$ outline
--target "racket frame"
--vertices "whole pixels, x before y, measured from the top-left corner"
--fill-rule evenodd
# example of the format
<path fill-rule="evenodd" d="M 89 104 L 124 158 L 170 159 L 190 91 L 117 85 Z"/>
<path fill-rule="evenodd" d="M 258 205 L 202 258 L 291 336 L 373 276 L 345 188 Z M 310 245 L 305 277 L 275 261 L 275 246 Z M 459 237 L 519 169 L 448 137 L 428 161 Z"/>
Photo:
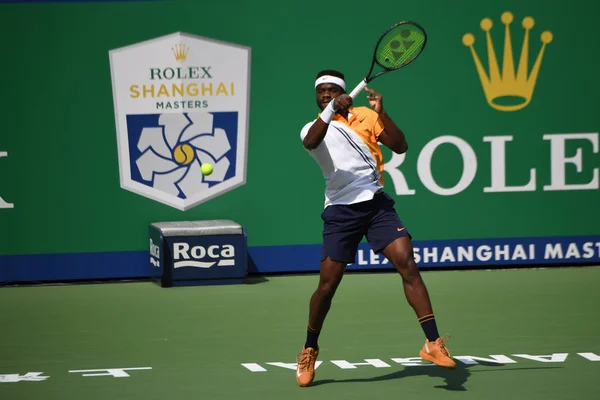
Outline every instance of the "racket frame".
<path fill-rule="evenodd" d="M 376 78 L 384 74 L 400 68 L 404 67 L 414 61 L 422 52 L 425 47 L 427 40 L 427 35 L 422 26 L 412 21 L 400 21 L 388 28 L 380 37 L 375 46 L 370 68 L 364 79 L 354 88 L 350 94 L 350 97 L 354 99 L 367 85 L 370 82 Z M 380 64 L 377 60 L 377 51 L 380 43 L 385 36 L 392 30 L 401 25 L 405 25 L 410 24 L 415 26 L 422 31 L 424 37 L 424 41 L 419 52 L 418 52 L 408 61 L 395 68 L 388 68 Z M 370 76 L 376 62 L 383 70 L 373 76 Z"/>

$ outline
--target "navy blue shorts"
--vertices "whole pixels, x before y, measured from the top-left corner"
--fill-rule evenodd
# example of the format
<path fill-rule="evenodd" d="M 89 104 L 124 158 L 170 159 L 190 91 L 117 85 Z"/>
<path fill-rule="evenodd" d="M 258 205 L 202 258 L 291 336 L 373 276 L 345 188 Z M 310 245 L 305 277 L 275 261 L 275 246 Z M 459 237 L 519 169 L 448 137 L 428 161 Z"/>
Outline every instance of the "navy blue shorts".
<path fill-rule="evenodd" d="M 354 263 L 359 243 L 365 235 L 369 243 L 375 253 L 379 253 L 389 244 L 395 240 L 406 235 L 410 236 L 394 208 L 395 201 L 384 192 L 376 193 L 372 200 L 348 205 L 331 205 L 325 208 L 321 216 L 324 222 L 323 241 L 321 256 L 321 262 L 328 256 L 333 260 L 348 263 Z"/>

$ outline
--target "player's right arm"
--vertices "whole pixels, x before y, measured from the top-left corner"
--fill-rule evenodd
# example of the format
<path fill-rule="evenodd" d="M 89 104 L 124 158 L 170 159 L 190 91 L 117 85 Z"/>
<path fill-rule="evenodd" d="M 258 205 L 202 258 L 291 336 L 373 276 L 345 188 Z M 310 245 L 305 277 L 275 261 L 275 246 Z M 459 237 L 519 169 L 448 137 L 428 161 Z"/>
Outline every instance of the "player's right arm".
<path fill-rule="evenodd" d="M 324 139 L 328 129 L 330 121 L 336 112 L 347 110 L 352 104 L 352 98 L 346 94 L 342 94 L 333 99 L 323 111 L 308 130 L 308 132 L 303 139 L 303 145 L 308 150 L 316 149 Z"/>
<path fill-rule="evenodd" d="M 324 121 L 318 117 L 309 129 L 307 134 L 303 139 L 303 146 L 308 150 L 313 150 L 318 147 L 323 140 L 327 132 L 329 124 Z"/>

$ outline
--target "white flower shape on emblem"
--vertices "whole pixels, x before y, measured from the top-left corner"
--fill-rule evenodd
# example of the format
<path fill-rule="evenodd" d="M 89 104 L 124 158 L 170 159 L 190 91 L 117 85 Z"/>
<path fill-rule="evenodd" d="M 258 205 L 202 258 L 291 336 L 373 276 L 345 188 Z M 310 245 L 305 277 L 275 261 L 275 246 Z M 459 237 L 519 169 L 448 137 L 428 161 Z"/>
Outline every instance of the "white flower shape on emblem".
<path fill-rule="evenodd" d="M 182 195 L 186 199 L 209 188 L 208 182 L 222 182 L 230 166 L 229 160 L 224 156 L 231 148 L 226 132 L 220 128 L 213 129 L 213 115 L 209 113 L 189 113 L 187 114 L 164 114 L 159 117 L 159 127 L 153 127 L 143 128 L 137 146 L 142 155 L 135 162 L 144 181 L 152 182 L 153 189 L 176 196 Z M 200 169 L 201 163 L 211 163 L 215 169 L 210 176 L 203 176 Z"/>

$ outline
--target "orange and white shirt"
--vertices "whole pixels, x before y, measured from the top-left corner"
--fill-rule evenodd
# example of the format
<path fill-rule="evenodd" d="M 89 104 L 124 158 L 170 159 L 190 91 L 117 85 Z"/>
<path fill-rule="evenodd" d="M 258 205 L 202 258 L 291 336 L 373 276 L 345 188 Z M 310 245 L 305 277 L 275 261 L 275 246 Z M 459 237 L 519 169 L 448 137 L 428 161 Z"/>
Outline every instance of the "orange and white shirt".
<path fill-rule="evenodd" d="M 329 125 L 324 139 L 317 148 L 308 151 L 320 167 L 326 182 L 325 199 L 325 208 L 330 205 L 349 204 L 370 200 L 383 188 L 383 156 L 378 144 L 378 138 L 384 127 L 377 113 L 366 107 L 349 108 L 348 120 L 336 113 Z M 301 131 L 300 138 L 304 139 L 315 120 L 305 124 Z"/>

